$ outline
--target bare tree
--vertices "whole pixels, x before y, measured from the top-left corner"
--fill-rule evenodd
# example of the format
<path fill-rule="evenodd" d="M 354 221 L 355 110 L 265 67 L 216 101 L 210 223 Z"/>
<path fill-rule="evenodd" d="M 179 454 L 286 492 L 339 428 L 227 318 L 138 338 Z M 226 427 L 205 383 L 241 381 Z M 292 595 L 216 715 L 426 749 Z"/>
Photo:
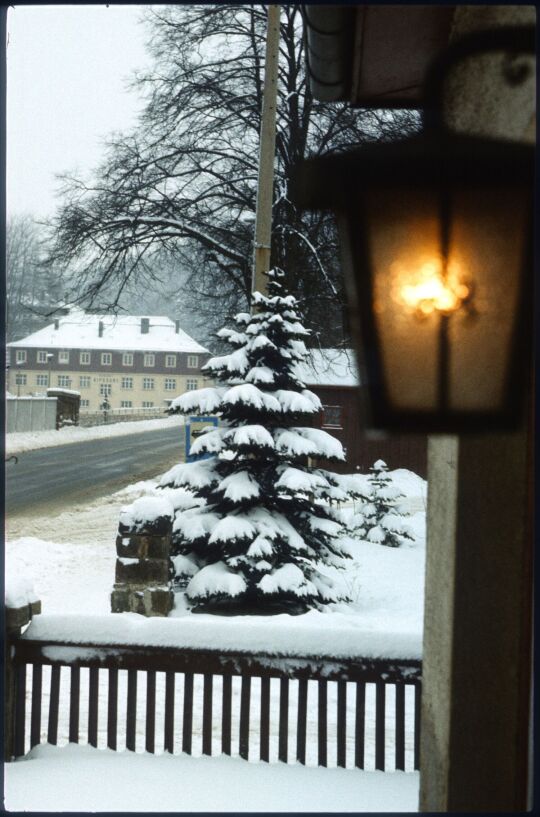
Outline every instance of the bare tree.
<path fill-rule="evenodd" d="M 204 6 L 172 5 L 148 11 L 152 71 L 134 78 L 134 87 L 144 95 L 145 105 L 136 131 L 110 138 L 105 159 L 91 181 L 68 177 L 64 178 L 63 201 L 52 226 L 55 242 L 51 258 L 73 268 L 77 300 L 115 307 L 135 276 L 152 278 L 155 268 L 153 257 L 163 250 L 174 254 L 182 268 L 189 270 L 189 288 L 202 315 L 225 315 L 249 304 L 259 136 L 262 101 L 266 8 L 221 4 Z M 414 114 L 391 117 L 380 111 L 354 111 L 344 104 L 322 105 L 313 100 L 305 76 L 300 6 L 283 6 L 281 23 L 272 262 L 286 271 L 288 288 L 300 299 L 308 324 L 324 327 L 328 338 L 340 338 L 343 294 L 336 263 L 336 236 L 332 221 L 326 214 L 299 213 L 288 196 L 292 167 L 303 157 L 374 139 L 389 138 L 398 130 L 414 127 Z"/>
<path fill-rule="evenodd" d="M 6 292 L 6 333 L 8 341 L 16 340 L 42 326 L 45 321 L 45 315 L 51 308 L 52 301 L 58 298 L 58 291 L 61 284 L 58 277 L 44 260 L 43 231 L 30 215 L 18 215 L 8 218 L 6 233 L 6 265 L 7 269 Z"/>

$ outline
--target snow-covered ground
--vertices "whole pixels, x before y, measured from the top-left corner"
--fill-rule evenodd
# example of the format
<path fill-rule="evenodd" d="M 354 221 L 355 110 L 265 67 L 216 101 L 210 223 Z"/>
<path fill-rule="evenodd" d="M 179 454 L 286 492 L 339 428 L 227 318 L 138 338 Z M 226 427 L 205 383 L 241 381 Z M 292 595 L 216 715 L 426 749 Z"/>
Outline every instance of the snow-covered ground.
<path fill-rule="evenodd" d="M 175 427 L 184 424 L 184 418 L 178 414 L 170 417 L 129 422 L 122 422 L 90 427 L 68 426 L 58 430 L 53 430 L 30 432 L 13 432 L 6 435 L 6 452 L 7 456 L 37 449 L 107 438 L 127 435 L 157 430 L 161 428 Z"/>
<path fill-rule="evenodd" d="M 147 620 L 133 614 L 110 615 L 109 598 L 114 578 L 116 530 L 121 507 L 154 490 L 156 482 L 142 482 L 83 508 L 74 508 L 54 518 L 8 522 L 6 554 L 8 584 L 11 575 L 27 576 L 42 602 L 43 621 L 51 614 L 50 624 L 63 628 L 66 614 L 84 614 L 93 618 L 84 626 L 128 629 L 137 638 L 145 631 L 160 631 L 159 637 L 184 643 L 257 648 L 292 649 L 317 645 L 320 652 L 330 649 L 347 654 L 389 654 L 401 649 L 402 655 L 419 656 L 421 647 L 424 565 L 426 482 L 405 470 L 392 472 L 412 514 L 407 521 L 415 533 L 415 541 L 397 549 L 359 541 L 343 578 L 353 602 L 333 605 L 325 612 L 312 611 L 302 616 L 222 617 L 189 614 L 179 597 L 173 616 L 165 620 Z M 27 758 L 7 767 L 7 806 L 13 810 L 34 810 L 39 799 L 40 810 L 156 810 L 155 798 L 149 808 L 147 791 L 160 792 L 159 810 L 286 811 L 412 811 L 416 809 L 418 779 L 411 766 L 410 695 L 407 700 L 407 773 L 374 771 L 374 690 L 368 689 L 366 704 L 366 771 L 316 768 L 316 746 L 317 724 L 316 694 L 308 693 L 308 767 L 257 764 L 228 758 L 148 757 L 141 754 L 144 750 L 144 683 L 141 683 L 136 754 L 106 752 L 106 689 L 101 691 L 97 751 L 86 746 L 38 747 Z M 202 678 L 195 675 L 194 754 L 200 754 Z M 157 675 L 157 747 L 163 746 L 164 679 Z M 353 689 L 348 697 L 347 766 L 353 766 L 354 740 Z M 87 691 L 88 671 L 81 671 L 81 725 L 86 723 Z M 335 736 L 335 691 L 329 682 L 329 737 Z M 44 671 L 42 734 L 46 740 L 49 679 Z M 175 734 L 180 734 L 182 679 L 177 678 Z M 291 682 L 290 737 L 294 740 L 296 682 Z M 116 780 L 115 786 L 96 794 L 96 779 Z M 259 689 L 255 679 L 252 689 L 252 713 L 258 713 Z M 67 711 L 60 718 L 59 734 L 67 744 Z M 388 696 L 387 731 L 392 734 L 393 701 Z M 233 713 L 238 707 L 240 689 L 233 688 Z M 278 759 L 274 729 L 270 758 Z M 120 700 L 125 700 L 125 678 L 120 677 Z M 216 754 L 220 749 L 217 719 L 214 737 Z M 125 736 L 119 723 L 119 748 L 125 747 Z M 335 766 L 335 750 L 330 751 L 329 764 Z M 272 681 L 272 699 L 280 693 Z M 216 682 L 215 700 L 220 701 L 220 688 Z M 253 793 L 239 799 L 238 791 Z M 70 679 L 61 680 L 65 692 Z M 271 710 L 277 712 L 277 696 Z M 41 626 L 35 619 L 36 635 Z"/>
<path fill-rule="evenodd" d="M 153 756 L 99 750 L 73 744 L 62 749 L 49 746 L 36 747 L 25 759 L 7 766 L 6 807 L 9 811 L 140 812 L 382 812 L 416 812 L 418 800 L 418 773 L 355 772 L 339 769 L 324 769 L 278 764 L 252 764 L 236 758 L 193 758 L 186 756 Z"/>

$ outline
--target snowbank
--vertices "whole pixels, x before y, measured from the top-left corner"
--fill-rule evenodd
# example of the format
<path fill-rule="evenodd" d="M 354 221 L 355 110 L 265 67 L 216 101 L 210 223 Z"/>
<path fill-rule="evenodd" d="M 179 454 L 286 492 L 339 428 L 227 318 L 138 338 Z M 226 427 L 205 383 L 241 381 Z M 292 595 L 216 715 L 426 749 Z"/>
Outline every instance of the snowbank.
<path fill-rule="evenodd" d="M 34 748 L 24 759 L 5 765 L 5 805 L 8 811 L 53 812 L 203 812 L 413 812 L 418 810 L 419 773 L 391 772 L 370 772 L 355 770 L 314 768 L 297 765 L 253 763 L 236 758 L 223 757 L 157 756 L 97 749 L 72 744 L 62 748 L 45 745 Z"/>
<path fill-rule="evenodd" d="M 124 436 L 171 427 L 184 425 L 184 417 L 174 416 L 162 419 L 156 419 L 128 422 L 113 423 L 105 425 L 92 427 L 84 427 L 71 426 L 56 430 L 32 432 L 14 432 L 6 435 L 6 455 L 16 454 L 27 451 L 50 447 L 119 436 Z"/>

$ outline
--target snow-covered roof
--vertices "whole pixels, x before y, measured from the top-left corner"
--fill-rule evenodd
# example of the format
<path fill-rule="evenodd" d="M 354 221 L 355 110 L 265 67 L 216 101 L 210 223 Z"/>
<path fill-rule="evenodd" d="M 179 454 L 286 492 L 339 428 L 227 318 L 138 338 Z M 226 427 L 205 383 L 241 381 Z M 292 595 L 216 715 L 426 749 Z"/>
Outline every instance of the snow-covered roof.
<path fill-rule="evenodd" d="M 355 355 L 351 349 L 328 348 L 324 349 L 310 349 L 308 358 L 305 363 L 298 363 L 297 370 L 300 378 L 306 385 L 315 386 L 355 386 L 359 385 L 359 379 Z"/>
<path fill-rule="evenodd" d="M 179 328 L 177 333 L 174 321 L 165 316 L 121 316 L 88 314 L 81 310 L 73 309 L 68 314 L 58 319 L 58 330 L 53 323 L 19 340 L 9 343 L 7 347 L 62 348 L 144 351 L 181 352 L 188 353 L 207 353 L 208 350 Z M 148 321 L 149 329 L 147 333 L 141 333 L 141 323 L 144 318 Z M 103 326 L 102 337 L 98 336 L 100 321 Z"/>

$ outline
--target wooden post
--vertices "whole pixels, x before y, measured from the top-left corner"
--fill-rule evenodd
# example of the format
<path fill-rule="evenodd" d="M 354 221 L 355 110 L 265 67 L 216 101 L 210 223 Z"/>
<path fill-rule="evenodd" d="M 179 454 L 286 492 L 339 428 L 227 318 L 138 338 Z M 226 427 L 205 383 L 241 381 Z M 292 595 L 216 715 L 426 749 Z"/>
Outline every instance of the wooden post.
<path fill-rule="evenodd" d="M 262 116 L 261 122 L 255 234 L 252 291 L 258 291 L 262 293 L 266 292 L 266 280 L 264 274 L 270 267 L 272 208 L 276 128 L 276 115 L 279 45 L 280 6 L 272 5 L 268 8 L 268 20 Z"/>
<path fill-rule="evenodd" d="M 15 672 L 12 657 L 12 649 L 13 643 L 20 635 L 23 627 L 29 623 L 34 615 L 41 613 L 41 601 L 35 601 L 21 607 L 15 608 L 6 607 L 5 614 L 4 668 L 5 695 L 4 708 L 4 757 L 6 762 L 11 761 L 15 755 L 14 737 L 15 733 L 15 708 L 16 704 L 15 681 Z"/>

